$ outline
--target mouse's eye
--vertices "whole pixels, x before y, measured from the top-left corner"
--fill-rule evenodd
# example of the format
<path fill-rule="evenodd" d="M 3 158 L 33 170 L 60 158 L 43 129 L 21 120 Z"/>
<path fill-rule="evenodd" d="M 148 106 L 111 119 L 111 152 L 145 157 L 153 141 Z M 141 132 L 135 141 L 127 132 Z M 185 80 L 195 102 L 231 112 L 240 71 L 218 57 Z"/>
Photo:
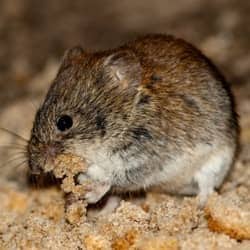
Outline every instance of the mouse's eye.
<path fill-rule="evenodd" d="M 58 130 L 63 131 L 67 130 L 72 127 L 73 123 L 73 121 L 71 117 L 67 115 L 65 115 L 61 116 L 58 120 L 56 125 L 57 125 Z"/>

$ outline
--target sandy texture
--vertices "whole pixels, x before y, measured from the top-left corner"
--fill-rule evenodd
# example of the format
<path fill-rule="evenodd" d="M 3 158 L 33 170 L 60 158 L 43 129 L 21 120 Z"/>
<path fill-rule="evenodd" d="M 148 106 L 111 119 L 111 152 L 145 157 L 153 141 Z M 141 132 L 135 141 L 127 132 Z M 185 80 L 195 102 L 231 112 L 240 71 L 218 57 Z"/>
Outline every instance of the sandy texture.
<path fill-rule="evenodd" d="M 225 195 L 221 197 L 217 195 L 211 197 L 207 205 L 206 210 L 205 208 L 208 221 L 208 227 L 212 230 L 219 232 L 223 232 L 236 239 L 241 240 L 247 239 L 250 240 L 250 206 L 248 190 L 244 188 L 240 188 L 235 191 L 238 193 L 230 193 Z"/>
<path fill-rule="evenodd" d="M 72 168 L 76 171 L 85 169 L 84 162 L 71 156 L 58 160 L 57 177 L 64 175 L 60 170 L 69 171 L 62 185 L 49 185 L 40 180 L 30 181 L 33 185 L 27 184 L 27 166 L 23 153 L 25 141 L 2 131 L 0 135 L 0 250 L 11 249 L 32 249 L 123 250 L 127 249 L 138 250 L 175 250 L 179 249 L 198 250 L 246 250 L 250 249 L 250 91 L 250 61 L 249 50 L 250 38 L 249 34 L 250 6 L 248 1 L 222 0 L 202 1 L 198 0 L 156 1 L 126 1 L 104 0 L 101 5 L 98 1 L 40 0 L 2 0 L 0 11 L 0 34 L 1 38 L 0 49 L 0 127 L 4 127 L 28 138 L 34 114 L 58 68 L 58 61 L 64 50 L 76 44 L 80 44 L 89 49 L 96 49 L 112 47 L 139 34 L 153 32 L 171 33 L 191 41 L 204 51 L 220 68 L 232 84 L 242 129 L 240 138 L 241 148 L 233 170 L 219 192 L 211 196 L 204 210 L 199 210 L 196 197 L 176 197 L 165 194 L 149 193 L 144 196 L 128 197 L 123 199 L 116 211 L 107 215 L 97 213 L 102 209 L 97 206 L 88 208 L 88 215 L 85 205 L 77 200 L 65 209 L 67 198 L 62 190 L 82 194 L 85 190 L 74 184 Z"/>

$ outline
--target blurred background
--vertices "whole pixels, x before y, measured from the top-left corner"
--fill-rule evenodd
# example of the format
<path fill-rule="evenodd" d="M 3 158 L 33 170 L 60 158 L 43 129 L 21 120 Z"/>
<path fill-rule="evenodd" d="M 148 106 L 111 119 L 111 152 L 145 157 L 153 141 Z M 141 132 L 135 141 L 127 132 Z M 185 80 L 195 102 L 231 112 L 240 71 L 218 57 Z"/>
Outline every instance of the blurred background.
<path fill-rule="evenodd" d="M 242 0 L 153 0 L 128 0 L 124 1 L 110 0 L 42 0 L 0 0 L 0 105 L 1 109 L 10 102 L 27 94 L 31 91 L 29 84 L 37 74 L 55 65 L 62 56 L 65 49 L 79 44 L 90 50 L 95 50 L 113 47 L 140 34 L 151 33 L 169 33 L 185 39 L 194 44 L 216 63 L 232 84 L 240 85 L 249 83 L 250 76 L 249 72 L 250 60 L 249 46 L 250 38 L 250 1 Z"/>
<path fill-rule="evenodd" d="M 61 58 L 65 50 L 75 45 L 80 45 L 89 50 L 97 50 L 111 48 L 139 35 L 147 33 L 168 33 L 183 38 L 197 46 L 218 66 L 231 84 L 236 97 L 237 109 L 241 116 L 241 126 L 250 128 L 250 122 L 248 118 L 250 113 L 250 55 L 249 51 L 250 45 L 250 1 L 244 0 L 156 0 L 152 1 L 146 0 L 128 0 L 124 1 L 110 0 L 24 0 L 0 0 L 0 127 L 4 127 L 28 137 L 35 111 L 48 87 L 55 75 Z M 246 143 L 250 141 L 250 129 L 245 129 L 243 135 Z M 1 144 L 4 140 L 9 143 L 11 139 L 1 135 Z M 1 151 L 5 159 L 7 154 Z"/>

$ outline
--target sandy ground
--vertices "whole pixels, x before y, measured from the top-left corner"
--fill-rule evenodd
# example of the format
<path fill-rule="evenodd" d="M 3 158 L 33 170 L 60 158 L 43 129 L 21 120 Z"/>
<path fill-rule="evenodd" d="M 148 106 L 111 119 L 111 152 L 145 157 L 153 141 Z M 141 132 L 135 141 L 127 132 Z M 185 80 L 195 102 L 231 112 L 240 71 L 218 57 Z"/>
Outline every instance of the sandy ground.
<path fill-rule="evenodd" d="M 94 1 L 76 1 L 0 0 L 0 125 L 28 138 L 34 114 L 58 68 L 59 60 L 65 49 L 76 44 L 81 44 L 90 49 L 100 49 L 112 47 L 139 34 L 154 32 L 171 33 L 184 38 L 196 45 L 218 65 L 230 82 L 236 99 L 237 109 L 240 116 L 241 132 L 241 149 L 233 170 L 218 194 L 212 194 L 204 210 L 198 208 L 196 199 L 191 197 L 182 198 L 161 194 L 149 193 L 142 197 L 126 197 L 113 214 L 95 216 L 99 209 L 93 209 L 86 218 L 83 208 L 76 204 L 71 214 L 66 214 L 64 208 L 65 201 L 63 193 L 59 187 L 51 186 L 45 187 L 40 183 L 39 187 L 27 183 L 27 165 L 21 164 L 23 159 L 18 145 L 24 145 L 21 140 L 1 131 L 0 138 L 0 249 L 210 249 L 250 249 L 250 76 L 249 69 L 250 63 L 249 46 L 250 34 L 249 17 L 250 3 L 246 1 L 221 0 L 217 1 L 188 0 L 168 1 L 159 0 L 153 1 L 125 1 L 105 0 L 100 2 Z M 69 223 L 70 217 L 74 223 Z"/>

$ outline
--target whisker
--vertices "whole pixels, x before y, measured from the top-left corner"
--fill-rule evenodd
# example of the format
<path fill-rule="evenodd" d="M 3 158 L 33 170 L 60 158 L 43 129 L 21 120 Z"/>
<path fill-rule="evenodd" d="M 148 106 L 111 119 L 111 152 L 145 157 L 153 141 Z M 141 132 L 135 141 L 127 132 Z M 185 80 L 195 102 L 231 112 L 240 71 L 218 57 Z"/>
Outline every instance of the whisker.
<path fill-rule="evenodd" d="M 23 157 L 19 156 L 17 156 L 17 157 L 10 159 L 7 161 L 3 163 L 8 163 L 12 161 L 16 160 Z M 24 156 L 23 154 L 22 156 Z"/>
<path fill-rule="evenodd" d="M 17 169 L 25 165 L 26 164 L 28 164 L 27 160 L 23 160 L 22 162 L 18 163 L 14 164 L 16 165 L 11 166 L 12 169 Z"/>
<path fill-rule="evenodd" d="M 12 152 L 12 154 L 8 154 L 9 157 L 20 156 L 25 156 L 23 157 L 27 158 L 26 152 Z"/>
<path fill-rule="evenodd" d="M 18 160 L 25 160 L 23 159 L 27 160 L 27 158 L 23 155 L 20 156 L 20 155 L 16 157 L 6 161 L 1 165 L 0 164 L 0 168 L 4 168 L 10 164 Z"/>
<path fill-rule="evenodd" d="M 27 147 L 27 143 L 23 144 L 13 143 L 9 143 L 7 144 L 0 144 L 0 147 L 15 147 L 26 148 Z"/>
<path fill-rule="evenodd" d="M 20 135 L 16 133 L 5 128 L 0 127 L 0 131 L 1 130 L 5 132 L 10 134 L 11 135 L 16 137 L 17 138 L 18 138 L 23 141 L 27 143 L 28 141 L 29 140 Z"/>
<path fill-rule="evenodd" d="M 11 151 L 7 153 L 6 152 L 6 156 L 4 161 L 5 163 L 5 160 L 9 160 L 8 161 L 12 159 L 14 158 L 12 157 L 16 158 L 19 157 L 23 157 L 28 159 L 28 156 L 26 152 L 18 151 Z"/>
<path fill-rule="evenodd" d="M 1 147 L 0 145 L 0 153 L 4 152 L 8 152 L 6 153 L 11 152 L 21 152 L 25 154 L 27 153 L 27 150 L 25 149 L 19 148 L 5 147 Z"/>
<path fill-rule="evenodd" d="M 25 163 L 28 164 L 27 160 L 23 160 L 22 162 L 12 167 L 16 169 L 22 167 Z"/>
<path fill-rule="evenodd" d="M 35 112 L 39 109 L 39 105 L 37 103 L 37 105 L 30 99 L 28 100 L 32 107 Z"/>
<path fill-rule="evenodd" d="M 0 144 L 0 150 L 5 149 L 10 150 L 14 151 L 12 150 L 19 151 L 26 152 L 28 151 L 24 148 L 19 147 L 5 146 L 1 146 Z"/>
<path fill-rule="evenodd" d="M 26 148 L 20 148 L 22 147 L 18 148 L 20 147 L 5 146 L 1 146 L 0 144 L 0 152 L 3 152 L 4 149 L 8 151 L 6 152 L 21 152 L 26 153 L 28 152 Z"/>

